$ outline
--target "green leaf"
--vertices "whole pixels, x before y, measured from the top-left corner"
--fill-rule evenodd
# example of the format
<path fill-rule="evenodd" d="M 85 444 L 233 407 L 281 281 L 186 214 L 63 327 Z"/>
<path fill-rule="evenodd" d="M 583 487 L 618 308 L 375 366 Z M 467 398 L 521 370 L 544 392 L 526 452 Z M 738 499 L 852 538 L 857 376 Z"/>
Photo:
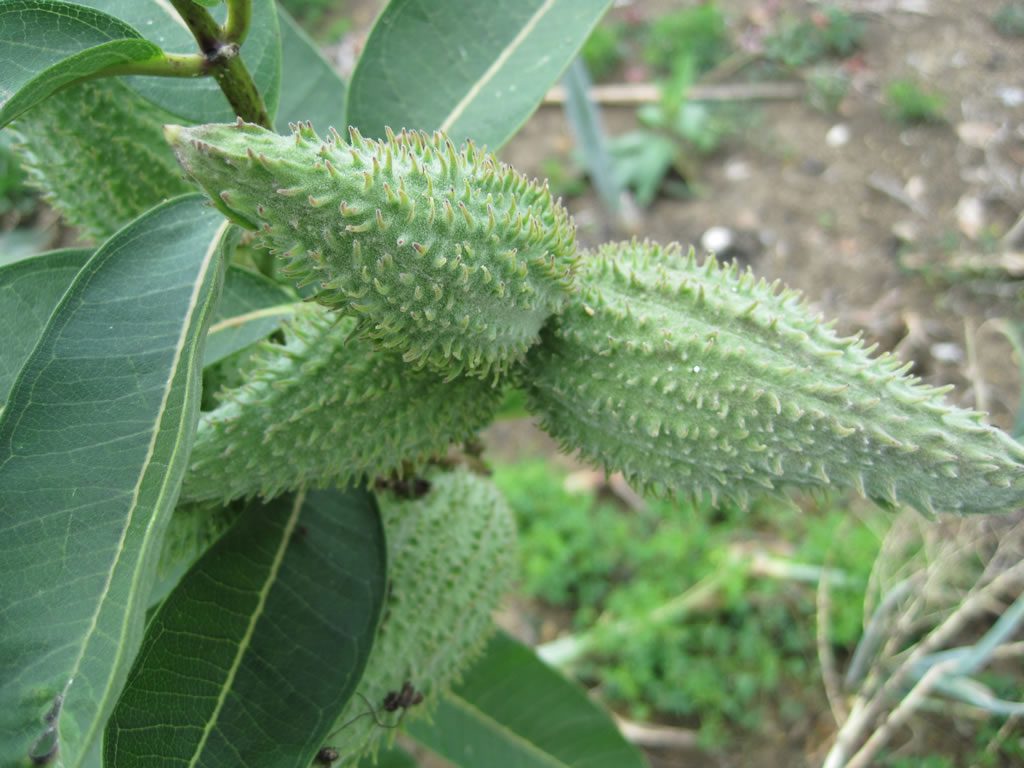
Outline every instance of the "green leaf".
<path fill-rule="evenodd" d="M 294 313 L 298 298 L 283 286 L 257 273 L 232 265 L 228 270 L 223 290 L 207 340 L 204 366 L 211 365 L 265 337 L 277 329 L 283 320 Z"/>
<path fill-rule="evenodd" d="M 195 195 L 160 205 L 123 229 L 97 251 L 70 285 L 14 383 L 0 422 L 0 647 L 0 765 L 38 763 L 58 749 L 62 767 L 81 767 L 113 707 L 141 638 L 145 610 L 162 537 L 184 474 L 198 409 L 203 342 L 221 280 L 223 256 L 217 235 L 224 219 Z"/>
<path fill-rule="evenodd" d="M 490 642 L 482 658 L 465 675 L 463 681 L 442 700 L 432 724 L 416 722 L 407 728 L 413 738 L 457 766 L 471 768 L 484 764 L 491 768 L 644 768 L 647 764 L 641 753 L 624 739 L 608 715 L 590 700 L 584 692 L 539 660 L 531 650 L 499 631 Z"/>
<path fill-rule="evenodd" d="M 111 766 L 225 766 L 309 768 L 335 719 L 357 687 L 370 652 L 386 590 L 386 561 L 384 535 L 375 501 L 367 491 L 328 491 L 280 497 L 264 505 L 254 503 L 235 524 L 191 569 L 148 626 L 145 642 L 107 729 L 104 743 L 105 763 Z"/>
<path fill-rule="evenodd" d="M 4 403 L 17 375 L 39 338 L 54 309 L 74 278 L 93 252 L 87 249 L 67 249 L 53 251 L 28 258 L 0 268 L 0 328 L 5 329 L 3 343 L 0 347 L 0 404 Z"/>
<path fill-rule="evenodd" d="M 278 133 L 287 133 L 289 122 L 310 121 L 323 136 L 329 126 L 343 132 L 347 125 L 345 119 L 345 83 L 321 54 L 317 46 L 283 8 L 279 8 L 279 24 L 281 32 L 282 58 L 282 81 L 288 84 L 281 94 L 275 126 Z"/>
<path fill-rule="evenodd" d="M 134 90 L 150 101 L 183 120 L 197 123 L 234 121 L 235 115 L 214 78 L 129 77 L 123 80 Z M 196 40 L 167 0 L 77 0 L 83 5 L 99 9 L 128 23 L 168 53 L 196 53 Z M 280 93 L 281 57 L 281 43 L 274 0 L 253 0 L 252 24 L 241 50 L 241 55 L 266 103 L 269 113 L 273 116 L 276 110 Z M 212 15 L 223 24 L 227 9 L 222 6 L 211 10 Z"/>
<path fill-rule="evenodd" d="M 396 745 L 379 753 L 376 757 L 367 757 L 362 759 L 358 764 L 358 768 L 415 768 L 419 765 L 416 759 L 405 750 Z"/>
<path fill-rule="evenodd" d="M 6 0 L 0 4 L 0 128 L 64 86 L 115 65 L 163 58 L 160 47 L 142 38 L 137 30 L 114 17 L 79 5 L 51 0 Z"/>
<path fill-rule="evenodd" d="M 445 131 L 456 141 L 470 138 L 495 150 L 505 143 L 534 111 L 551 85 L 556 82 L 609 6 L 612 0 L 496 0 L 482 5 L 476 0 L 392 0 L 378 19 L 368 39 L 349 86 L 347 119 L 365 135 L 383 137 L 386 127 Z"/>

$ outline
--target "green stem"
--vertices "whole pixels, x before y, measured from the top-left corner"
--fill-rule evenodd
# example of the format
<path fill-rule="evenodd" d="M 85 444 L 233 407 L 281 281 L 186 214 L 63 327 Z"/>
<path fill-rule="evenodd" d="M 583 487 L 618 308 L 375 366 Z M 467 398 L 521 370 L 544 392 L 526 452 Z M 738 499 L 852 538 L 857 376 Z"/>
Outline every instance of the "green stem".
<path fill-rule="evenodd" d="M 96 73 L 93 77 L 104 77 L 128 75 L 137 75 L 167 77 L 199 77 L 209 73 L 209 67 L 204 56 L 197 54 L 170 54 L 166 53 L 159 57 L 148 60 L 116 65 L 106 68 Z"/>
<path fill-rule="evenodd" d="M 240 43 L 227 38 L 227 34 L 206 9 L 189 0 L 170 0 L 194 36 L 205 59 L 207 70 L 217 81 L 236 114 L 244 120 L 272 130 L 270 119 L 263 99 L 239 54 Z M 235 6 L 249 5 L 238 0 L 228 4 L 234 8 L 235 26 L 234 34 L 245 38 L 250 14 Z M 229 8 L 229 25 L 231 22 L 231 8 Z"/>
<path fill-rule="evenodd" d="M 227 18 L 223 29 L 225 40 L 230 43 L 235 43 L 242 46 L 251 25 L 252 13 L 252 0 L 227 0 Z"/>

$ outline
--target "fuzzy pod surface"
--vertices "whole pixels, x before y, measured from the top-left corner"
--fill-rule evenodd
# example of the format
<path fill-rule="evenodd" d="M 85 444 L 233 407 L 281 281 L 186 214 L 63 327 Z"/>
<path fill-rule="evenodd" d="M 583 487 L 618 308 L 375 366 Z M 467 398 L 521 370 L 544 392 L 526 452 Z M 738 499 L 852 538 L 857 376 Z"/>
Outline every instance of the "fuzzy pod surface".
<path fill-rule="evenodd" d="M 68 87 L 34 107 L 14 123 L 13 130 L 24 147 L 23 155 L 33 182 L 43 190 L 47 199 L 67 220 L 98 240 L 104 240 L 125 224 L 163 200 L 191 191 L 163 138 L 162 126 L 172 117 L 113 78 L 100 81 L 88 81 Z"/>
<path fill-rule="evenodd" d="M 355 319 L 338 315 L 315 305 L 303 305 L 293 319 L 284 326 L 285 344 L 266 343 L 242 365 L 240 377 L 245 383 L 220 395 L 218 407 L 201 415 L 180 501 L 225 500 L 256 495 L 271 497 L 304 483 L 313 485 L 363 480 L 417 466 L 455 443 L 469 438 L 492 417 L 501 399 L 501 391 L 482 379 L 461 377 L 446 382 L 432 370 L 411 371 L 398 355 L 373 348 L 369 342 L 351 337 Z"/>
<path fill-rule="evenodd" d="M 361 318 L 360 333 L 416 364 L 451 374 L 500 372 L 523 357 L 549 315 L 560 309 L 573 289 L 576 266 L 575 229 L 566 212 L 549 191 L 469 143 L 459 151 L 445 135 L 402 132 L 383 141 L 365 140 L 353 129 L 347 142 L 334 132 L 324 141 L 307 125 L 295 126 L 292 136 L 284 137 L 241 121 L 233 125 L 167 126 L 166 134 L 185 170 L 230 218 L 259 232 L 263 243 L 288 261 L 290 273 L 301 282 L 319 282 L 319 302 Z"/>
<path fill-rule="evenodd" d="M 608 245 L 585 257 L 580 299 L 545 331 L 543 343 L 531 352 L 525 376 L 530 408 L 566 449 L 576 450 L 653 493 L 722 495 L 744 501 L 751 493 L 783 487 L 850 486 L 884 506 L 906 503 L 926 512 L 992 513 L 1024 503 L 1024 448 L 1000 430 L 984 424 L 983 415 L 947 405 L 942 396 L 949 388 L 928 387 L 906 374 L 909 367 L 888 353 L 878 357 L 857 338 L 839 338 L 803 305 L 798 294 L 707 258 L 702 264 L 677 248 L 637 242 Z"/>
<path fill-rule="evenodd" d="M 371 655 L 358 689 L 337 721 L 340 730 L 325 743 L 336 750 L 344 765 L 354 765 L 360 756 L 375 753 L 382 738 L 391 738 L 395 732 L 380 727 L 371 716 L 357 717 L 368 711 L 367 701 L 378 710 L 378 717 L 388 725 L 428 715 L 437 701 L 479 653 L 493 630 L 492 615 L 516 571 L 516 533 L 514 515 L 493 482 L 461 468 L 450 472 L 436 471 L 425 476 L 431 485 L 425 496 L 409 501 L 388 493 L 378 494 L 387 543 L 390 592 Z M 402 713 L 384 713 L 380 708 L 388 693 L 398 692 L 407 681 L 424 695 L 424 701 Z"/>

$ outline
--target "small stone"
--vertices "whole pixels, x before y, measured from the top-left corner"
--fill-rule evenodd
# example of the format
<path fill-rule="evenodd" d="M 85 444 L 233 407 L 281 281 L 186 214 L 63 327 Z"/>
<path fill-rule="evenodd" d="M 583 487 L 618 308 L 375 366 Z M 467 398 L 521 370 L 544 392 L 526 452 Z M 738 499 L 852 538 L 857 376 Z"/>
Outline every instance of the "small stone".
<path fill-rule="evenodd" d="M 1014 108 L 1024 104 L 1024 88 L 1008 86 L 1004 86 L 996 89 L 996 94 L 1004 106 Z"/>
<path fill-rule="evenodd" d="M 982 149 L 995 137 L 999 130 L 998 126 L 992 123 L 984 122 L 969 122 L 958 123 L 956 130 L 960 141 L 966 145 L 973 148 Z"/>
<path fill-rule="evenodd" d="M 749 164 L 743 160 L 735 159 L 727 161 L 724 167 L 724 175 L 727 180 L 733 182 L 738 182 L 748 180 L 752 175 L 752 171 Z"/>
<path fill-rule="evenodd" d="M 914 243 L 919 239 L 920 233 L 920 229 L 915 221 L 904 219 L 894 223 L 891 229 L 892 234 L 900 243 Z"/>
<path fill-rule="evenodd" d="M 985 225 L 985 214 L 983 202 L 972 195 L 962 195 L 958 201 L 956 208 L 956 214 L 958 226 L 962 233 L 972 240 L 976 240 L 981 234 Z"/>
<path fill-rule="evenodd" d="M 847 125 L 840 123 L 831 127 L 827 133 L 825 139 L 827 145 L 832 148 L 837 148 L 842 147 L 849 143 L 851 136 L 851 131 Z"/>
<path fill-rule="evenodd" d="M 926 191 L 926 184 L 922 176 L 915 175 L 908 180 L 905 186 L 905 192 L 914 201 L 919 202 L 923 199 Z"/>
<path fill-rule="evenodd" d="M 700 240 L 702 248 L 709 253 L 720 254 L 725 254 L 735 245 L 735 235 L 729 228 L 721 226 L 714 226 L 705 231 Z"/>
<path fill-rule="evenodd" d="M 958 344 L 951 342 L 938 342 L 930 346 L 930 355 L 937 361 L 944 363 L 956 364 L 962 361 L 964 357 L 963 349 Z"/>

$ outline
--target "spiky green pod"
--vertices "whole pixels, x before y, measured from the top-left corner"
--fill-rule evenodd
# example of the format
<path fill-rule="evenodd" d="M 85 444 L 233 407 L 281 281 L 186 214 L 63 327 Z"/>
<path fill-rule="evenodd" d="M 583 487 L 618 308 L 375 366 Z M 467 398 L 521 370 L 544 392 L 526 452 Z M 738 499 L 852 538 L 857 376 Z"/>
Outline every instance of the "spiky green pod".
<path fill-rule="evenodd" d="M 183 166 L 229 217 L 260 232 L 263 243 L 288 260 L 291 273 L 304 282 L 320 281 L 319 302 L 362 318 L 360 332 L 383 347 L 399 351 L 407 362 L 428 365 L 446 373 L 501 371 L 522 357 L 548 316 L 561 307 L 572 290 L 576 261 L 573 224 L 546 186 L 539 186 L 470 143 L 459 152 L 444 134 L 402 133 L 385 141 L 365 140 L 354 129 L 347 143 L 334 131 L 325 143 L 308 126 L 296 126 L 292 137 L 282 137 L 257 126 L 240 122 L 234 125 L 168 126 L 167 135 Z"/>
<path fill-rule="evenodd" d="M 375 752 L 381 738 L 390 738 L 394 732 L 382 728 L 369 716 L 354 718 L 368 711 L 367 701 L 379 709 L 388 692 L 399 691 L 406 680 L 424 695 L 424 702 L 408 709 L 401 721 L 405 722 L 428 714 L 440 695 L 473 660 L 492 631 L 492 615 L 516 570 L 515 523 L 511 510 L 493 483 L 462 468 L 450 473 L 437 472 L 427 476 L 432 486 L 423 498 L 405 501 L 387 493 L 379 496 L 388 549 L 388 571 L 390 591 L 382 622 L 358 691 L 337 721 L 339 726 L 350 723 L 326 742 L 337 749 L 343 765 L 353 765 L 360 756 Z M 392 725 L 400 715 L 378 711 L 377 716 Z"/>
<path fill-rule="evenodd" d="M 15 122 L 14 130 L 24 145 L 24 157 L 32 178 L 67 220 L 98 240 L 104 240 L 125 224 L 164 199 L 188 192 L 190 188 L 163 139 L 162 126 L 171 117 L 115 79 L 78 83 L 43 101 Z"/>
<path fill-rule="evenodd" d="M 355 319 L 341 318 L 317 305 L 307 305 L 284 327 L 285 344 L 267 344 L 244 365 L 244 385 L 222 394 L 219 407 L 201 416 L 181 500 L 229 499 L 257 494 L 270 497 L 303 483 L 318 484 L 364 479 L 417 466 L 455 442 L 465 440 L 491 418 L 501 398 L 500 390 L 479 379 L 458 378 L 446 383 L 433 370 L 411 371 L 398 355 L 374 349 L 368 342 L 351 337 Z"/>
<path fill-rule="evenodd" d="M 852 486 L 870 498 L 890 505 L 905 501 L 923 511 L 990 512 L 1024 503 L 1024 448 L 1002 432 L 983 423 L 983 415 L 948 406 L 942 398 L 943 389 L 920 385 L 897 358 L 887 354 L 874 359 L 858 338 L 841 339 L 801 304 L 798 295 L 708 259 L 701 265 L 677 249 L 635 242 L 606 246 L 584 260 L 581 298 L 546 330 L 543 344 L 531 352 L 525 377 L 532 409 L 560 442 L 654 492 L 719 494 L 744 500 L 751 492 L 783 486 Z"/>

